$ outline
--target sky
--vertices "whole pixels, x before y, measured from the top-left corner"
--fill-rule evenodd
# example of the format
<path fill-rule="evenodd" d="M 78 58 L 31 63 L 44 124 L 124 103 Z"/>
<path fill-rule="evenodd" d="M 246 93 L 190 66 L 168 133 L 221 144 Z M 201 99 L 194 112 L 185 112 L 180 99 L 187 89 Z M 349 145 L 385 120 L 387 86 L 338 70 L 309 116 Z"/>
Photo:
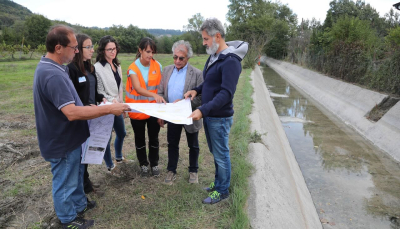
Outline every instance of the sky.
<path fill-rule="evenodd" d="M 77 24 L 89 27 L 96 26 L 102 28 L 114 25 L 121 25 L 126 27 L 131 24 L 143 29 L 168 29 L 183 30 L 183 26 L 188 24 L 188 19 L 199 12 L 204 18 L 215 17 L 219 19 L 223 24 L 228 23 L 226 19 L 226 15 L 228 11 L 229 0 L 140 0 L 118 0 L 110 1 L 88 0 L 71 0 L 67 1 L 61 0 L 12 0 L 15 2 L 26 7 L 34 13 L 41 14 L 52 20 L 62 20 L 72 24 Z M 300 22 L 302 18 L 311 20 L 313 17 L 323 22 L 331 0 L 280 0 L 281 3 L 286 4 L 298 15 L 298 21 Z M 382 17 L 392 8 L 392 5 L 400 1 L 400 0 L 364 0 L 379 12 Z"/>

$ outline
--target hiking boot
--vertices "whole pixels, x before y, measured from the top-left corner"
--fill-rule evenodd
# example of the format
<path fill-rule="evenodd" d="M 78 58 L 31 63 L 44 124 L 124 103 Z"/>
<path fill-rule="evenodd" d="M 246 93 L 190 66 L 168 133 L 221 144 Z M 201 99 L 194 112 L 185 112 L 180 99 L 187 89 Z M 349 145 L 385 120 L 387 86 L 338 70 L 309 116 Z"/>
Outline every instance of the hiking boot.
<path fill-rule="evenodd" d="M 206 187 L 202 189 L 208 192 L 212 192 L 215 191 L 215 186 L 214 182 L 211 182 L 209 187 Z"/>
<path fill-rule="evenodd" d="M 80 217 L 76 217 L 73 221 L 68 223 L 62 224 L 63 228 L 66 229 L 85 229 L 90 227 L 94 225 L 94 220 L 87 220 Z"/>
<path fill-rule="evenodd" d="M 151 166 L 151 171 L 153 176 L 158 177 L 160 176 L 160 172 L 158 166 L 153 166 L 152 168 Z"/>
<path fill-rule="evenodd" d="M 88 211 L 96 207 L 96 202 L 94 201 L 90 201 L 88 198 L 87 201 L 87 205 L 84 210 L 81 210 L 83 211 L 77 213 L 77 217 L 84 218 L 84 214 Z"/>
<path fill-rule="evenodd" d="M 189 175 L 189 183 L 195 184 L 193 183 L 198 183 L 198 174 L 195 172 L 190 172 Z"/>
<path fill-rule="evenodd" d="M 167 175 L 164 181 L 164 183 L 168 185 L 172 185 L 174 180 L 176 179 L 176 174 L 174 172 L 170 171 L 168 171 Z"/>
<path fill-rule="evenodd" d="M 145 177 L 148 176 L 149 172 L 148 171 L 148 167 L 144 165 L 142 165 L 141 168 L 141 177 Z"/>
<path fill-rule="evenodd" d="M 221 194 L 217 191 L 214 191 L 209 193 L 209 197 L 208 197 L 202 201 L 204 205 L 205 204 L 214 204 L 219 202 L 229 197 L 229 193 L 225 194 Z"/>

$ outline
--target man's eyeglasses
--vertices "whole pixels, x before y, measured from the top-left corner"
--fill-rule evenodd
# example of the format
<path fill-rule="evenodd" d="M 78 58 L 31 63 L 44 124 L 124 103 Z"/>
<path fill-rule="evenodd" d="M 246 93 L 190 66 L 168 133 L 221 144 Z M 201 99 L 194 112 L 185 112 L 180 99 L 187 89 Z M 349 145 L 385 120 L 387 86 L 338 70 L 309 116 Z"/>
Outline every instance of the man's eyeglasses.
<path fill-rule="evenodd" d="M 108 48 L 110 49 L 105 49 L 105 51 L 110 52 L 118 51 L 117 50 L 117 48 Z"/>
<path fill-rule="evenodd" d="M 91 50 L 94 49 L 94 45 L 90 45 L 86 46 L 81 48 L 83 48 Z"/>
<path fill-rule="evenodd" d="M 173 59 L 176 60 L 179 58 L 180 61 L 182 61 L 187 57 L 179 57 L 175 55 L 174 54 Z"/>
<path fill-rule="evenodd" d="M 74 51 L 78 50 L 78 45 L 76 46 L 72 46 L 66 45 L 66 46 L 71 48 L 75 50 Z"/>

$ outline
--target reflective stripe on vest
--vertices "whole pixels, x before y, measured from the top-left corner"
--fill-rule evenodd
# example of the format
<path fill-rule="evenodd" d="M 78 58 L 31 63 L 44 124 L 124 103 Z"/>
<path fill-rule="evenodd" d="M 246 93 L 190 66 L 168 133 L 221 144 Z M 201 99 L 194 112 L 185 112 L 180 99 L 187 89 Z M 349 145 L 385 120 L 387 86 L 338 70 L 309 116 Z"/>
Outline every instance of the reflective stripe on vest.
<path fill-rule="evenodd" d="M 161 78 L 161 71 L 160 66 L 155 60 L 151 60 L 149 69 L 148 82 L 147 86 L 139 69 L 134 62 L 128 67 L 127 74 L 129 75 L 129 71 L 131 70 L 136 73 L 139 80 L 140 86 L 150 92 L 157 94 L 157 86 L 159 85 Z M 154 98 L 141 95 L 134 89 L 131 80 L 129 76 L 126 84 L 126 90 L 125 103 L 154 103 L 156 102 Z M 140 120 L 147 119 L 151 116 L 141 113 L 130 112 L 129 114 L 130 118 Z"/>

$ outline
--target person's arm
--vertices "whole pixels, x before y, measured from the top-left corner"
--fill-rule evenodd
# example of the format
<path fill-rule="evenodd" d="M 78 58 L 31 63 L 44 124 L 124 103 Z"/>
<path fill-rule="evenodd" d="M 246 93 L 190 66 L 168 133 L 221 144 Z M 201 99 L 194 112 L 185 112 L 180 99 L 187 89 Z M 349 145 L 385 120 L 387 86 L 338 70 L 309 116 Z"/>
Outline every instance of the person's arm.
<path fill-rule="evenodd" d="M 96 69 L 97 67 L 95 74 L 97 75 L 95 75 L 97 79 L 97 89 L 98 93 L 103 95 L 106 99 L 107 101 L 112 102 L 113 98 L 110 96 L 109 95 L 106 91 L 104 83 L 105 83 L 103 79 L 107 78 L 106 77 L 104 74 L 104 67 L 100 64 L 102 63 L 97 62 L 95 65 Z"/>
<path fill-rule="evenodd" d="M 232 57 L 232 58 L 227 60 L 223 67 L 221 71 L 222 77 L 221 89 L 213 98 L 213 99 L 200 107 L 199 108 L 203 116 L 207 117 L 211 110 L 216 111 L 231 101 L 232 101 L 234 95 L 241 71 L 241 64 L 236 58 Z"/>
<path fill-rule="evenodd" d="M 165 68 L 162 74 L 162 78 L 161 76 L 160 84 L 157 87 L 157 94 L 163 97 L 164 97 L 164 84 L 165 79 L 167 76 L 165 73 Z"/>
<path fill-rule="evenodd" d="M 92 73 L 90 73 L 94 76 L 95 82 L 95 101 L 99 103 L 104 102 L 106 102 L 107 101 L 104 96 L 103 94 L 98 93 L 98 82 L 97 80 L 95 68 L 94 68 Z"/>
<path fill-rule="evenodd" d="M 197 91 L 195 90 L 191 90 L 187 91 L 184 95 L 185 100 L 186 99 L 190 97 L 192 101 L 196 96 L 197 95 Z"/>
<path fill-rule="evenodd" d="M 124 101 L 123 94 L 123 84 L 122 75 L 122 71 L 121 66 L 118 66 L 118 72 L 121 80 L 119 90 L 119 97 L 118 101 L 121 103 L 125 102 Z"/>
<path fill-rule="evenodd" d="M 140 83 L 138 78 L 136 74 L 130 74 L 129 76 L 131 80 L 133 87 L 136 91 L 139 94 L 148 97 L 153 97 L 156 101 L 158 103 L 166 103 L 166 102 L 163 97 L 160 96 L 152 92 L 148 91 L 140 86 Z"/>
<path fill-rule="evenodd" d="M 66 117 L 67 117 L 69 121 L 82 120 L 87 120 L 92 119 L 109 114 L 113 114 L 117 116 L 121 115 L 124 111 L 129 111 L 130 109 L 131 108 L 127 105 L 122 103 L 115 103 L 115 104 L 100 106 L 75 106 L 75 104 L 70 104 L 65 106 L 61 108 L 61 110 Z"/>
<path fill-rule="evenodd" d="M 201 95 L 202 94 L 198 95 L 192 100 L 191 101 L 192 109 L 194 110 L 201 105 Z M 197 87 L 202 84 L 204 80 L 203 79 L 203 75 L 201 71 L 199 70 L 195 72 L 196 82 L 196 87 Z"/>

